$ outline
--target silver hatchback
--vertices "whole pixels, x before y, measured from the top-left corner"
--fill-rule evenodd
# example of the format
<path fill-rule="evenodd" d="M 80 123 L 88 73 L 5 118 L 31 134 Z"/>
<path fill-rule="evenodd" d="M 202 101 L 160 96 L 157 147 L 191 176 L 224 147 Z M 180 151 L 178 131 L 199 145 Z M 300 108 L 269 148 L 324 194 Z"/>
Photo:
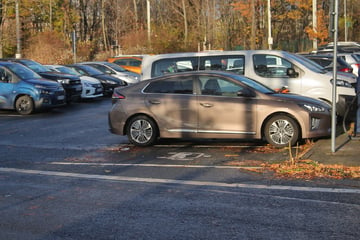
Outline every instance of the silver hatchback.
<path fill-rule="evenodd" d="M 302 139 L 330 136 L 331 122 L 330 106 L 322 101 L 294 94 L 286 94 L 278 93 L 255 81 L 233 73 L 210 71 L 200 71 L 167 75 L 138 83 L 127 87 L 114 89 L 113 98 L 113 104 L 109 114 L 109 126 L 112 133 L 122 135 L 127 135 L 130 143 L 139 146 L 148 146 L 153 144 L 160 138 L 191 138 L 246 139 L 262 139 L 277 147 L 283 147 L 295 144 Z"/>

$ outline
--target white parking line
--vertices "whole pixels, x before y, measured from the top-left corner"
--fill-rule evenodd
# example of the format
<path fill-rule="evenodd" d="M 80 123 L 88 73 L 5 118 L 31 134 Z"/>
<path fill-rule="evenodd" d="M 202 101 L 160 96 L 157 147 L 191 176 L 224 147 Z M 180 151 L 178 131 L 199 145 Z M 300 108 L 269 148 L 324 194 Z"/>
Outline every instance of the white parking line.
<path fill-rule="evenodd" d="M 137 182 L 151 183 L 174 184 L 182 185 L 205 186 L 221 187 L 234 188 L 245 188 L 252 189 L 275 190 L 300 191 L 307 192 L 339 193 L 347 193 L 360 194 L 360 189 L 329 188 L 311 187 L 286 186 L 278 185 L 266 185 L 252 184 L 230 183 L 226 183 L 203 181 L 179 180 L 169 179 L 147 178 L 117 176 L 89 174 L 70 173 L 68 172 L 46 171 L 9 168 L 0 168 L 0 172 L 30 174 L 52 176 L 65 177 L 69 177 L 85 179 L 100 180 L 122 181 Z"/>
<path fill-rule="evenodd" d="M 111 163 L 89 163 L 81 162 L 83 163 L 75 162 L 51 162 L 48 164 L 59 165 L 86 165 L 91 166 L 89 165 L 102 166 L 122 166 L 143 167 L 152 167 L 173 168 L 177 168 L 181 167 L 186 168 L 204 168 L 225 169 L 259 169 L 263 167 L 237 166 L 225 166 L 205 165 L 189 165 L 183 164 L 185 165 L 179 164 L 131 164 Z"/>

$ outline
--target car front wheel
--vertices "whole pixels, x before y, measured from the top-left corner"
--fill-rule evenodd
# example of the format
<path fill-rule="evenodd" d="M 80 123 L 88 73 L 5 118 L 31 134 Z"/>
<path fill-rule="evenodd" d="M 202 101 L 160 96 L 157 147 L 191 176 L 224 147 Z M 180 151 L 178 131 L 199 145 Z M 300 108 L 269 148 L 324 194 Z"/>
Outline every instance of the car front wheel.
<path fill-rule="evenodd" d="M 138 146 L 148 146 L 153 145 L 156 141 L 158 136 L 157 132 L 157 127 L 154 121 L 151 119 L 145 116 L 137 116 L 130 120 L 130 121 L 127 128 L 127 135 L 130 142 L 131 143 Z"/>
<path fill-rule="evenodd" d="M 269 119 L 266 124 L 264 130 L 264 134 L 267 142 L 276 147 L 285 147 L 291 145 L 291 146 L 295 145 L 298 140 L 299 136 L 299 128 L 297 123 L 291 118 L 287 116 L 283 115 L 278 115 Z"/>
<path fill-rule="evenodd" d="M 31 97 L 26 95 L 19 97 L 16 101 L 15 106 L 16 110 L 19 114 L 26 115 L 31 114 L 34 110 L 34 104 Z"/>

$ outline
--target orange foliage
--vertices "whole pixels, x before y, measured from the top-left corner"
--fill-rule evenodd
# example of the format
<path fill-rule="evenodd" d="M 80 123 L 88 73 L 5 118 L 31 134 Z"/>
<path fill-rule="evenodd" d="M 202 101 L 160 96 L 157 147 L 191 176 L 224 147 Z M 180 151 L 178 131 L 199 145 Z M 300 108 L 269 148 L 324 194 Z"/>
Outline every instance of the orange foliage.
<path fill-rule="evenodd" d="M 64 37 L 61 33 L 54 31 L 46 31 L 37 34 L 29 39 L 23 52 L 24 56 L 23 57 L 35 60 L 43 64 L 62 64 L 69 63 L 72 59 L 73 55 L 71 49 L 70 44 L 64 41 Z"/>
<path fill-rule="evenodd" d="M 307 26 L 305 29 L 305 31 L 308 35 L 310 39 L 314 39 L 315 38 L 319 40 L 320 40 L 320 45 L 325 43 L 329 36 L 327 27 L 326 26 L 326 17 L 324 11 L 325 10 L 318 10 L 317 13 L 317 27 L 315 32 L 312 26 Z"/>

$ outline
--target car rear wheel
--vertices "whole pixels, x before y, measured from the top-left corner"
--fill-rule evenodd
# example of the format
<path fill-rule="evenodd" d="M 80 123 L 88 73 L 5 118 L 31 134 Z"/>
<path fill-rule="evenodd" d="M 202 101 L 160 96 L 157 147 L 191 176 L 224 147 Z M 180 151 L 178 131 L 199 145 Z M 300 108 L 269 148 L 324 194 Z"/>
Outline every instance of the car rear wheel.
<path fill-rule="evenodd" d="M 31 114 L 34 110 L 34 104 L 31 97 L 26 95 L 22 96 L 17 99 L 15 104 L 16 110 L 19 114 L 26 115 Z"/>
<path fill-rule="evenodd" d="M 276 115 L 268 120 L 265 126 L 264 130 L 264 134 L 267 142 L 276 147 L 284 147 L 289 146 L 289 142 L 291 146 L 295 145 L 298 140 L 299 136 L 299 128 L 297 123 L 291 118 L 287 116 L 283 115 Z"/>
<path fill-rule="evenodd" d="M 130 120 L 130 121 L 127 128 L 127 135 L 130 142 L 131 143 L 138 146 L 148 146 L 153 145 L 156 141 L 158 136 L 157 132 L 157 127 L 154 121 L 151 119 L 145 116 L 137 116 Z"/>

